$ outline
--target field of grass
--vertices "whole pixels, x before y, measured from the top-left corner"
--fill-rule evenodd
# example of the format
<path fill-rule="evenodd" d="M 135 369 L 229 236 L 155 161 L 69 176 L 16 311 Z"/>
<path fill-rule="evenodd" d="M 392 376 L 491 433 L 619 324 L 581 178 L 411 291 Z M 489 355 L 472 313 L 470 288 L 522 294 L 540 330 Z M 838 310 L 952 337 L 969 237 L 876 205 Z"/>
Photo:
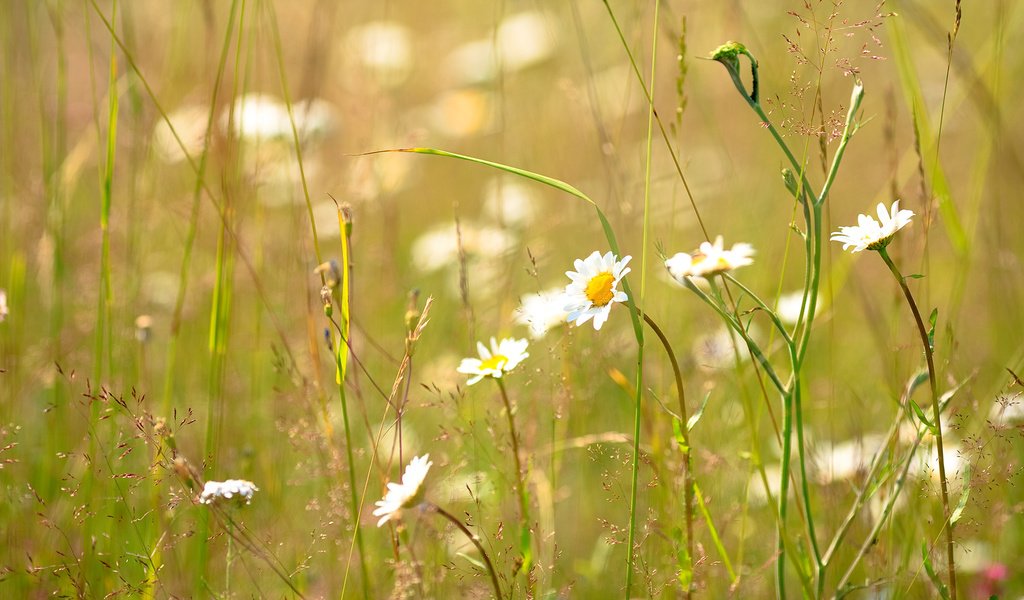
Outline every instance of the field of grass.
<path fill-rule="evenodd" d="M 12 0 L 0 12 L 0 525 L 0 597 L 159 598 L 1015 598 L 1024 596 L 1024 235 L 1024 126 L 1014 117 L 1024 78 L 1024 3 L 907 0 L 747 2 L 513 1 L 371 2 Z M 898 200 L 906 215 L 854 253 L 829 237 Z"/>

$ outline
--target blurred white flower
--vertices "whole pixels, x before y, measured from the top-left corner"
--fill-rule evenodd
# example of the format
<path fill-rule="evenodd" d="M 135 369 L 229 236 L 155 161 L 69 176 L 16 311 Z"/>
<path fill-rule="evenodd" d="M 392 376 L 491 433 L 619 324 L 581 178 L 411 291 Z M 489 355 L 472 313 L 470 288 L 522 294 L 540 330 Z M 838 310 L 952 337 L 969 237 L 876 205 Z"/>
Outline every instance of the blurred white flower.
<path fill-rule="evenodd" d="M 820 484 L 825 485 L 839 481 L 851 480 L 869 466 L 875 452 L 877 452 L 884 440 L 882 436 L 871 434 L 862 437 L 841 442 L 816 450 L 814 462 L 816 478 Z"/>
<path fill-rule="evenodd" d="M 750 359 L 745 343 L 742 338 L 728 327 L 724 326 L 714 332 L 700 336 L 695 340 L 692 350 L 697 366 L 708 371 L 727 369 L 735 367 L 737 360 L 741 362 Z M 751 330 L 751 336 L 755 335 L 755 331 Z"/>
<path fill-rule="evenodd" d="M 1008 398 L 998 398 L 990 410 L 989 419 L 994 423 L 1000 425 L 1010 425 L 1024 421 L 1024 404 L 1019 395 Z M 0 320 L 2 320 L 3 308 L 0 304 Z"/>
<path fill-rule="evenodd" d="M 221 125 L 226 131 L 231 120 L 232 129 L 230 133 L 240 138 L 251 142 L 277 139 L 290 141 L 293 136 L 287 105 L 270 95 L 255 93 L 238 97 L 233 106 L 233 114 L 226 111 L 221 118 Z M 330 104 L 320 99 L 298 101 L 292 105 L 292 114 L 300 140 L 323 136 L 334 127 L 334 110 Z"/>
<path fill-rule="evenodd" d="M 487 183 L 484 189 L 484 214 L 494 220 L 507 225 L 518 226 L 528 226 L 533 220 L 537 212 L 537 193 L 533 187 L 511 178 L 494 178 Z"/>
<path fill-rule="evenodd" d="M 197 105 L 187 105 L 179 108 L 168 114 L 166 120 L 161 119 L 154 128 L 153 135 L 153 145 L 161 159 L 169 163 L 176 163 L 186 159 L 186 153 L 195 160 L 202 151 L 209 115 L 209 108 Z M 181 140 L 181 145 L 172 132 L 171 127 Z"/>
<path fill-rule="evenodd" d="M 206 505 L 229 503 L 250 505 L 254 493 L 260 489 L 253 483 L 245 480 L 230 479 L 222 482 L 214 481 L 207 481 L 200 496 L 199 502 Z"/>
<path fill-rule="evenodd" d="M 5 290 L 0 289 L 0 323 L 4 322 L 9 313 L 9 310 L 7 302 L 7 295 Z"/>
<path fill-rule="evenodd" d="M 550 27 L 544 15 L 538 12 L 523 12 L 506 17 L 499 25 L 496 31 L 484 38 L 463 44 L 449 54 L 445 61 L 445 67 L 452 79 L 459 84 L 470 85 L 486 83 L 495 79 L 500 69 L 506 73 L 513 73 L 541 63 L 552 57 L 557 44 L 556 31 Z"/>
<path fill-rule="evenodd" d="M 776 311 L 778 316 L 783 323 L 790 324 L 796 324 L 799 318 L 803 299 L 803 291 L 795 291 L 779 297 Z M 815 306 L 815 314 L 819 313 L 821 308 L 821 301 Z M 809 316 L 805 314 L 805 319 Z"/>
<path fill-rule="evenodd" d="M 493 336 L 490 340 L 490 349 L 479 341 L 477 345 L 479 358 L 465 358 L 457 368 L 458 372 L 471 376 L 466 385 L 473 385 L 485 377 L 501 378 L 504 374 L 513 371 L 529 354 L 525 351 L 529 343 L 524 339 L 505 338 L 498 342 Z"/>
<path fill-rule="evenodd" d="M 840 231 L 832 233 L 831 240 L 843 243 L 843 250 L 853 247 L 852 252 L 858 252 L 866 249 L 871 250 L 877 250 L 884 249 L 891 241 L 896 232 L 910 224 L 914 214 L 911 210 L 899 210 L 899 200 L 895 200 L 888 212 L 883 203 L 879 203 L 876 211 L 880 221 L 863 214 L 858 215 L 858 226 L 840 227 Z"/>
<path fill-rule="evenodd" d="M 568 312 L 567 320 L 578 326 L 593 318 L 594 329 L 599 330 L 608 318 L 612 304 L 626 302 L 628 298 L 626 292 L 616 289 L 622 278 L 632 270 L 626 266 L 632 257 L 627 255 L 621 260 L 617 260 L 614 254 L 609 251 L 603 256 L 596 250 L 584 260 L 577 259 L 574 263 L 575 271 L 567 271 L 566 274 L 571 281 L 565 288 L 565 303 L 564 310 Z"/>
<path fill-rule="evenodd" d="M 516 238 L 505 230 L 495 227 L 479 226 L 469 222 L 461 222 L 457 231 L 454 223 L 436 227 L 418 237 L 414 242 L 412 248 L 412 260 L 417 269 L 423 272 L 432 272 L 458 262 L 460 238 L 463 251 L 469 259 L 479 258 L 488 259 L 498 258 L 508 252 L 515 246 Z"/>
<path fill-rule="evenodd" d="M 753 249 L 749 244 L 743 243 L 734 244 L 731 249 L 725 250 L 723 236 L 717 236 L 714 243 L 702 242 L 698 250 L 693 253 L 678 253 L 664 262 L 673 277 L 682 283 L 685 277 L 706 277 L 734 270 L 740 267 L 752 264 Z"/>
<path fill-rule="evenodd" d="M 429 459 L 429 453 L 419 457 L 414 457 L 405 470 L 400 485 L 392 482 L 387 483 L 388 491 L 383 499 L 374 503 L 378 508 L 373 511 L 373 516 L 380 517 L 377 526 L 380 527 L 389 520 L 396 520 L 400 518 L 402 509 L 414 506 L 422 500 L 422 495 L 421 487 L 428 472 L 433 463 Z"/>
<path fill-rule="evenodd" d="M 508 71 L 517 71 L 535 65 L 553 56 L 557 40 L 554 30 L 550 28 L 544 15 L 539 12 L 531 11 L 511 15 L 502 20 L 498 27 L 496 37 L 501 54 L 502 63 Z"/>
<path fill-rule="evenodd" d="M 138 316 L 135 320 L 135 339 L 141 343 L 145 343 L 149 341 L 152 334 L 153 319 L 151 316 L 143 314 Z"/>
<path fill-rule="evenodd" d="M 777 502 L 781 488 L 780 485 L 781 467 L 776 464 L 770 464 L 763 467 L 768 483 L 768 489 L 766 492 L 764 482 L 759 471 L 755 469 L 751 475 L 747 486 L 747 496 L 748 502 L 752 505 L 760 506 L 765 505 L 768 501 L 768 493 L 770 492 L 772 501 Z"/>
<path fill-rule="evenodd" d="M 929 478 L 934 482 L 938 483 L 940 471 L 937 445 L 932 445 L 925 453 L 919 453 L 914 457 L 909 472 L 921 478 Z M 946 477 L 952 494 L 962 480 L 957 476 L 965 463 L 960 445 L 954 442 L 945 441 L 943 454 Z"/>
<path fill-rule="evenodd" d="M 393 21 L 375 21 L 352 28 L 346 37 L 348 52 L 358 60 L 382 87 L 391 88 L 398 86 L 406 80 L 412 71 L 413 61 L 412 37 L 408 27 Z"/>
<path fill-rule="evenodd" d="M 538 339 L 544 336 L 550 329 L 566 322 L 568 313 L 565 309 L 566 299 L 563 288 L 554 288 L 535 293 L 526 294 L 521 297 L 520 305 L 515 312 L 515 322 L 529 327 L 531 337 Z"/>

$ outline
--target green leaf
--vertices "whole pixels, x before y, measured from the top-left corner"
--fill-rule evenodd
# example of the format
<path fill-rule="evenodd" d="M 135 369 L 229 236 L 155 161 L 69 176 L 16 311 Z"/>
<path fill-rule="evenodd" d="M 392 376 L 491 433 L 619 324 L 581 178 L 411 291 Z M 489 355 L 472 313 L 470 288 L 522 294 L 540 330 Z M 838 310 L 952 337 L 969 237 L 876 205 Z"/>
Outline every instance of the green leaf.
<path fill-rule="evenodd" d="M 912 397 L 917 388 L 926 383 L 928 380 L 929 375 L 927 369 L 922 369 L 913 375 L 908 382 L 906 395 L 908 398 Z"/>
<path fill-rule="evenodd" d="M 934 424 L 929 421 L 925 414 L 923 410 L 916 402 L 911 399 L 909 402 L 912 408 L 919 419 L 933 434 L 937 434 L 937 430 Z"/>
<path fill-rule="evenodd" d="M 925 275 L 921 274 L 912 274 L 904 276 L 904 279 L 921 279 L 925 277 Z"/>
<path fill-rule="evenodd" d="M 520 533 L 519 548 L 523 558 L 521 568 L 525 573 L 529 573 L 532 563 L 532 552 L 531 533 L 528 527 L 521 527 Z"/>
<path fill-rule="evenodd" d="M 676 557 L 678 573 L 676 577 L 684 590 L 689 590 L 692 584 L 693 578 L 693 573 L 690 559 L 682 529 L 678 527 L 674 527 L 672 531 L 676 549 Z"/>
<path fill-rule="evenodd" d="M 688 419 L 687 424 L 687 431 L 692 431 L 695 426 L 702 416 L 707 405 L 708 401 L 710 397 L 710 391 L 705 396 L 700 406 L 696 412 Z"/>
<path fill-rule="evenodd" d="M 685 454 L 689 452 L 689 447 L 686 442 L 686 438 L 682 430 L 679 419 L 673 418 L 672 423 L 674 438 L 679 445 L 681 451 Z"/>
<path fill-rule="evenodd" d="M 964 510 L 967 504 L 970 492 L 970 487 L 971 469 L 970 464 L 967 464 L 963 472 L 963 483 L 961 496 L 957 505 L 952 513 L 951 513 L 949 521 L 950 526 L 954 525 L 961 517 Z"/>
<path fill-rule="evenodd" d="M 456 555 L 463 558 L 469 562 L 475 567 L 481 570 L 486 571 L 487 569 L 486 565 L 482 562 L 462 552 L 458 552 Z"/>
<path fill-rule="evenodd" d="M 928 333 L 928 342 L 930 350 L 934 351 L 934 335 L 938 314 L 938 309 L 934 308 L 929 318 L 930 327 Z"/>
<path fill-rule="evenodd" d="M 922 559 L 924 567 L 929 578 L 938 590 L 943 600 L 949 600 L 949 592 L 946 586 L 941 580 L 935 571 L 928 552 L 927 543 L 923 541 L 922 546 Z"/>

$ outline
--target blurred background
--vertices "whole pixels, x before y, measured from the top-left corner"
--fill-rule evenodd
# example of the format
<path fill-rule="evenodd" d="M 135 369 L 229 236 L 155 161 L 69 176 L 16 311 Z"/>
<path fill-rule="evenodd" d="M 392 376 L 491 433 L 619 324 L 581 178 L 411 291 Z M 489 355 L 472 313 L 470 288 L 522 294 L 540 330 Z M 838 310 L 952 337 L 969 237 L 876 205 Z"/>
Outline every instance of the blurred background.
<path fill-rule="evenodd" d="M 633 266 L 633 288 L 681 357 L 692 408 L 707 396 L 705 413 L 693 431 L 697 480 L 740 579 L 732 583 L 702 526 L 695 579 L 708 597 L 763 597 L 773 589 L 774 524 L 751 461 L 753 444 L 769 467 L 779 454 L 766 405 L 781 410 L 712 312 L 666 277 L 659 254 L 693 250 L 708 235 L 752 243 L 758 255 L 739 277 L 765 299 L 784 301 L 803 285 L 802 217 L 779 175 L 786 159 L 709 52 L 729 39 L 743 42 L 758 59 L 761 96 L 770 117 L 820 187 L 835 150 L 856 78 L 866 89 L 860 129 L 850 144 L 826 208 L 828 231 L 897 198 L 917 216 L 891 248 L 925 312 L 937 306 L 936 348 L 941 389 L 957 389 L 948 417 L 947 464 L 957 500 L 965 466 L 971 464 L 970 500 L 955 533 L 965 589 L 1024 594 L 1019 382 L 1024 356 L 1021 124 L 1015 117 L 1024 68 L 1020 52 L 1024 4 L 1001 0 L 966 7 L 957 21 L 953 2 L 662 2 L 656 20 L 654 2 L 271 2 L 47 1 L 7 2 L 0 18 L 0 514 L 6 544 L 0 552 L 0 588 L 8 598 L 59 595 L 247 596 L 290 594 L 282 581 L 214 524 L 201 545 L 206 518 L 173 468 L 167 442 L 209 479 L 250 478 L 261 491 L 237 516 L 308 597 L 358 597 L 363 583 L 352 548 L 353 521 L 363 526 L 370 597 L 488 597 L 471 548 L 436 518 L 411 520 L 400 553 L 368 513 L 401 466 L 390 428 L 374 450 L 393 384 L 405 400 L 402 454 L 432 454 L 427 497 L 472 522 L 511 588 L 515 566 L 513 470 L 500 397 L 488 381 L 469 389 L 454 367 L 490 336 L 530 337 L 530 358 L 508 382 L 529 467 L 537 531 L 537 587 L 548 597 L 619 597 L 623 591 L 636 347 L 624 308 L 602 329 L 524 325 L 515 312 L 527 295 L 564 286 L 573 260 L 608 249 L 592 207 L 553 189 L 468 162 L 378 150 L 430 146 L 521 167 L 572 183 L 602 206 Z M 901 414 L 900 391 L 922 365 L 914 325 L 898 288 L 874 253 L 848 254 L 831 244 L 808 368 L 805 409 L 822 537 L 838 528 L 890 423 Z M 661 399 L 674 406 L 671 371 L 660 347 L 648 345 L 636 596 L 674 598 L 681 521 L 680 458 Z M 937 484 L 926 442 L 917 479 L 851 582 L 871 584 L 863 597 L 928 596 L 919 547 L 937 534 Z M 316 266 L 341 257 L 338 204 L 352 212 L 352 358 L 347 397 L 360 510 L 353 516 L 342 420 Z M 653 97 L 689 193 L 656 126 L 653 132 L 648 245 L 643 247 L 649 106 L 628 54 L 647 80 L 656 57 Z M 405 351 L 408 315 L 422 309 L 427 296 L 435 299 L 405 378 L 395 381 Z M 848 564 L 872 523 L 867 510 L 851 529 Z M 98 557 L 105 576 L 89 576 L 89 556 Z M 757 318 L 753 330 L 767 340 L 768 322 Z"/>

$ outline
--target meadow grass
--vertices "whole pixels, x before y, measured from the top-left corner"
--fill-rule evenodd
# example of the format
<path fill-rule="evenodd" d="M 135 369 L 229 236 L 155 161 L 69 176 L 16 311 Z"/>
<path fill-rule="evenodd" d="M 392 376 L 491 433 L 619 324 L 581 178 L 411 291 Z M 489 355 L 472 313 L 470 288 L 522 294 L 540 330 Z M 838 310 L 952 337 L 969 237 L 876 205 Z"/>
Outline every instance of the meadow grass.
<path fill-rule="evenodd" d="M 13 3 L 1 18 L 0 171 L 0 513 L 7 541 L 0 559 L 0 593 L 5 597 L 592 598 L 759 597 L 1015 597 L 1024 593 L 1024 527 L 1020 526 L 1023 246 L 1014 195 L 1024 181 L 1013 101 L 1023 65 L 1011 45 L 1024 11 L 1009 1 L 985 8 L 898 1 L 869 6 L 816 0 L 780 5 L 569 1 L 565 6 L 280 3 L 264 0 L 179 4 L 53 0 Z M 901 200 L 877 229 L 863 217 Z"/>

